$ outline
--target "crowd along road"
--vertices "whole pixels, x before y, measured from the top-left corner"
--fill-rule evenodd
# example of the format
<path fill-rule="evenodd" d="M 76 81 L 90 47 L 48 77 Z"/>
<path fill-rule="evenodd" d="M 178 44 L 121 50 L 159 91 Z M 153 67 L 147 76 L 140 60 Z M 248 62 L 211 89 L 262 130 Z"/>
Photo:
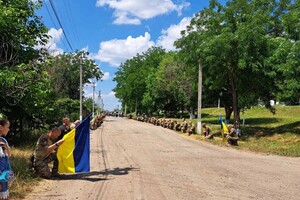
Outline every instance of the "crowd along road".
<path fill-rule="evenodd" d="M 185 137 L 171 130 L 150 124 L 117 117 L 107 117 L 101 127 L 91 132 L 91 172 L 80 174 L 66 174 L 57 180 L 44 180 L 24 199 L 55 200 L 87 199 L 104 200 L 190 200 L 209 199 L 213 200 L 240 199 L 262 199 L 266 200 L 299 199 L 300 183 L 300 158 L 291 158 L 245 152 L 229 147 L 220 147 Z"/>

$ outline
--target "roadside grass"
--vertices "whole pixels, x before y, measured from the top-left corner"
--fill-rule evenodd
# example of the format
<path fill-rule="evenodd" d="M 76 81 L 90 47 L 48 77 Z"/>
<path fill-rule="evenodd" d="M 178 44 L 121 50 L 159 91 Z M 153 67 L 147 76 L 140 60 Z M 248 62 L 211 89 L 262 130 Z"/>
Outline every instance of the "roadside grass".
<path fill-rule="evenodd" d="M 241 127 L 242 131 L 242 137 L 240 138 L 239 145 L 233 148 L 269 154 L 292 157 L 300 157 L 300 106 L 278 106 L 275 106 L 276 114 L 272 114 L 268 109 L 261 107 L 255 107 L 248 110 L 241 114 L 241 121 L 245 120 L 245 125 Z M 196 137 L 196 139 L 203 140 L 221 146 L 228 146 L 226 142 L 223 142 L 221 135 L 221 128 L 219 119 L 221 114 L 224 120 L 225 113 L 223 108 L 204 108 L 202 111 L 202 123 L 207 123 L 212 129 L 215 135 L 214 139 L 210 140 L 205 139 L 201 136 Z M 196 125 L 197 120 L 193 118 L 193 121 Z M 231 125 L 232 121 L 230 121 Z"/>
<path fill-rule="evenodd" d="M 15 177 L 13 182 L 9 183 L 10 197 L 10 199 L 20 199 L 24 198 L 26 193 L 30 192 L 38 183 L 40 179 L 39 177 L 38 177 L 33 173 L 31 171 L 28 166 L 29 166 L 29 158 L 32 152 L 32 148 L 31 147 L 27 147 L 17 148 L 12 147 L 12 155 L 10 158 L 11 164 L 15 174 Z"/>

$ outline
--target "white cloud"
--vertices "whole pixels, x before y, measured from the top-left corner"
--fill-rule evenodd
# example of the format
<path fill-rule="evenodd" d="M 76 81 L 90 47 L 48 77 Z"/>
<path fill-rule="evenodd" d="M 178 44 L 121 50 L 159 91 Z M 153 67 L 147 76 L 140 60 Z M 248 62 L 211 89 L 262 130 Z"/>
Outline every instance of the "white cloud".
<path fill-rule="evenodd" d="M 120 106 L 120 102 L 118 100 L 115 96 L 115 92 L 112 91 L 107 94 L 102 94 L 101 96 L 103 100 L 104 108 L 106 110 L 112 111 L 117 108 L 121 108 Z"/>
<path fill-rule="evenodd" d="M 128 59 L 130 59 L 138 53 L 142 53 L 147 51 L 150 47 L 155 46 L 161 46 L 168 51 L 176 49 L 173 44 L 175 40 L 181 37 L 180 32 L 185 29 L 190 23 L 191 18 L 183 18 L 179 24 L 172 25 L 168 28 L 166 30 L 162 30 L 162 34 L 155 43 L 151 41 L 151 37 L 149 33 L 145 32 L 144 36 L 141 36 L 134 38 L 131 36 L 129 36 L 125 39 L 117 39 L 106 41 L 100 43 L 100 48 L 97 54 L 93 54 L 93 58 L 102 62 L 108 63 L 112 66 L 119 66 L 123 62 Z M 101 80 L 106 80 L 105 77 Z"/>
<path fill-rule="evenodd" d="M 172 2 L 172 0 L 115 0 L 97 0 L 96 6 L 100 7 L 107 6 L 115 10 L 114 13 L 114 17 L 117 19 L 112 23 L 119 24 L 140 24 L 142 19 L 149 19 L 161 15 L 169 13 L 173 11 L 177 11 L 178 15 L 181 15 L 181 10 L 191 5 L 188 3 L 183 1 L 183 3 L 177 5 Z"/>
<path fill-rule="evenodd" d="M 97 82 L 92 83 L 89 83 L 84 84 L 83 89 L 84 97 L 87 98 L 93 98 L 93 87 L 94 85 L 96 89 L 97 85 Z M 96 94 L 97 95 L 95 91 L 94 90 L 95 94 L 94 94 L 96 98 Z M 94 82 L 92 81 L 94 80 L 89 80 L 92 82 Z"/>
<path fill-rule="evenodd" d="M 108 100 L 108 99 L 117 98 L 115 96 L 115 92 L 112 91 L 107 94 L 103 94 L 101 95 L 103 99 Z"/>
<path fill-rule="evenodd" d="M 62 29 L 58 29 L 52 28 L 48 31 L 48 34 L 50 37 L 47 43 L 43 46 L 39 45 L 35 47 L 35 48 L 39 49 L 44 48 L 48 50 L 51 55 L 55 56 L 64 52 L 63 49 L 59 48 L 57 44 L 60 42 L 61 38 L 61 37 L 63 33 Z"/>
<path fill-rule="evenodd" d="M 94 55 L 94 59 L 100 60 L 101 62 L 105 62 L 110 64 L 112 66 L 118 66 L 123 62 L 128 59 L 132 58 L 134 56 L 138 53 L 141 53 L 147 51 L 150 47 L 154 46 L 154 42 L 152 40 L 151 42 L 151 37 L 149 33 L 147 31 L 144 36 L 140 36 L 136 38 L 131 37 L 133 36 L 129 36 L 124 40 L 118 40 L 116 39 L 108 41 L 102 42 L 100 44 L 100 48 L 98 52 L 98 54 Z"/>
<path fill-rule="evenodd" d="M 88 52 L 89 51 L 89 47 L 87 46 L 83 48 L 82 47 L 81 51 Z"/>
<path fill-rule="evenodd" d="M 175 50 L 175 48 L 173 44 L 175 40 L 179 39 L 181 36 L 180 34 L 182 30 L 185 30 L 186 28 L 190 23 L 191 18 L 183 18 L 180 23 L 176 25 L 172 25 L 166 30 L 162 30 L 162 34 L 158 39 L 156 43 L 157 46 L 161 46 L 167 50 L 167 51 L 174 50 Z"/>
<path fill-rule="evenodd" d="M 109 80 L 110 78 L 110 74 L 111 73 L 107 72 L 102 73 L 104 74 L 102 78 L 100 79 L 103 80 Z"/>

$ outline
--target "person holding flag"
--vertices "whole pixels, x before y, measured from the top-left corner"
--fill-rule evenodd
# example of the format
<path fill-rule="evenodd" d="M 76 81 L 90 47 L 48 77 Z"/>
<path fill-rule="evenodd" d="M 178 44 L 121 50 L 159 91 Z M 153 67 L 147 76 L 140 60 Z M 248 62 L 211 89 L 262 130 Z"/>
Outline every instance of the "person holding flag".
<path fill-rule="evenodd" d="M 36 173 L 40 176 L 44 178 L 49 179 L 52 177 L 56 176 L 58 173 L 58 166 L 53 165 L 52 172 L 50 170 L 48 164 L 53 161 L 53 162 L 57 162 L 56 151 L 59 147 L 64 141 L 62 139 L 57 141 L 57 138 L 61 135 L 61 131 L 58 127 L 54 127 L 52 130 L 45 134 L 42 134 L 39 138 L 36 144 L 36 146 L 33 155 L 33 167 Z"/>

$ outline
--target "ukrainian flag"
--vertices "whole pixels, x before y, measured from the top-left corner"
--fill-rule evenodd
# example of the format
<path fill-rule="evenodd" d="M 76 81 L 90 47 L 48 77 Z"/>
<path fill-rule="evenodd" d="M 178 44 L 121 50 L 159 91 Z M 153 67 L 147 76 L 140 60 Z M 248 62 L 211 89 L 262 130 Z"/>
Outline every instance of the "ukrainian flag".
<path fill-rule="evenodd" d="M 224 134 L 227 133 L 228 135 L 228 130 L 226 124 L 223 122 L 221 122 L 222 132 L 223 143 L 225 141 L 225 137 Z"/>
<path fill-rule="evenodd" d="M 90 115 L 89 115 L 77 126 L 63 137 L 64 143 L 59 147 L 57 152 L 57 156 L 59 163 L 58 169 L 59 173 L 69 173 L 86 172 L 90 172 Z"/>

